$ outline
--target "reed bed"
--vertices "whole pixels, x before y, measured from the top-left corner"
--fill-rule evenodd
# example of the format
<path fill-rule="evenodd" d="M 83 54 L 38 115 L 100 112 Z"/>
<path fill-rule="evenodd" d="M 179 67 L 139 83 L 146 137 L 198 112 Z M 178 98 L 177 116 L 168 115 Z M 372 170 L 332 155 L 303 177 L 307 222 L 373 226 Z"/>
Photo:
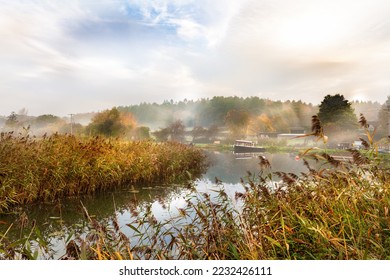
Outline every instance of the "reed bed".
<path fill-rule="evenodd" d="M 73 136 L 56 134 L 39 140 L 28 136 L 15 136 L 11 133 L 2 133 L 0 137 L 0 213 L 9 209 L 13 206 L 39 201 L 52 201 L 63 196 L 74 196 L 91 193 L 120 185 L 139 183 L 147 184 L 158 183 L 169 183 L 189 179 L 189 176 L 199 176 L 206 168 L 205 157 L 200 150 L 183 144 L 171 142 L 167 143 L 158 143 L 150 141 L 129 142 L 116 139 L 107 139 L 99 137 L 91 138 L 80 138 Z"/>

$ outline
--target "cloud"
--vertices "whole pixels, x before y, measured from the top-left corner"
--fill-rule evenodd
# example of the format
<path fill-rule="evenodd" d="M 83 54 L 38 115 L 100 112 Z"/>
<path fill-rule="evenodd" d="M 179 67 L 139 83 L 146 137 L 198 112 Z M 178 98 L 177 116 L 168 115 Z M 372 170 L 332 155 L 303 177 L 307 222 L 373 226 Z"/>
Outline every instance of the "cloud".
<path fill-rule="evenodd" d="M 6 115 L 25 106 L 32 114 L 52 113 L 59 115 L 105 109 L 111 106 L 135 104 L 141 102 L 161 102 L 168 99 L 194 99 L 216 95 L 258 95 L 265 98 L 282 99 L 301 99 L 308 102 L 320 103 L 324 95 L 339 92 L 349 96 L 368 96 L 373 100 L 384 102 L 390 87 L 388 76 L 390 68 L 390 36 L 389 3 L 383 0 L 361 1 L 344 0 L 334 1 L 230 0 L 222 1 L 190 0 L 178 1 L 104 0 L 100 1 L 80 0 L 58 1 L 15 1 L 0 1 L 0 98 L 0 114 Z"/>

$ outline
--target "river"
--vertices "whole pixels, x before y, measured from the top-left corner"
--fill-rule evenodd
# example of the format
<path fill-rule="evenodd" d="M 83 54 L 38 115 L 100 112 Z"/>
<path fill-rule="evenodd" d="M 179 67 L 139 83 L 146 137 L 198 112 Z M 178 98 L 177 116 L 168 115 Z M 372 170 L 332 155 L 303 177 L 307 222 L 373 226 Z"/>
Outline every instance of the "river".
<path fill-rule="evenodd" d="M 178 214 L 178 209 L 186 206 L 186 200 L 192 192 L 190 188 L 182 185 L 130 186 L 126 185 L 108 192 L 100 193 L 93 195 L 74 198 L 68 198 L 48 203 L 39 203 L 20 208 L 17 214 L 0 215 L 0 232 L 4 233 L 10 224 L 14 225 L 7 235 L 10 239 L 20 237 L 21 230 L 18 226 L 21 222 L 20 213 L 25 213 L 23 222 L 31 224 L 34 220 L 44 237 L 48 239 L 52 247 L 56 252 L 53 257 L 60 258 L 65 252 L 64 244 L 67 236 L 78 228 L 86 221 L 81 208 L 82 203 L 91 216 L 108 223 L 112 218 L 116 216 L 122 231 L 126 234 L 132 235 L 131 229 L 125 225 L 132 222 L 137 212 L 143 211 L 146 205 L 150 205 L 151 209 L 158 222 Z M 213 190 L 222 186 L 228 195 L 234 200 L 235 192 L 244 190 L 240 179 L 248 175 L 248 170 L 253 178 L 260 170 L 258 156 L 236 155 L 231 152 L 207 152 L 210 165 L 206 173 L 201 178 L 194 180 L 193 185 L 197 192 L 215 194 Z M 268 159 L 272 167 L 272 171 L 283 171 L 297 174 L 308 171 L 301 160 L 296 160 L 294 156 L 287 154 L 266 154 L 262 155 Z M 217 186 L 216 178 L 221 181 L 222 185 Z"/>

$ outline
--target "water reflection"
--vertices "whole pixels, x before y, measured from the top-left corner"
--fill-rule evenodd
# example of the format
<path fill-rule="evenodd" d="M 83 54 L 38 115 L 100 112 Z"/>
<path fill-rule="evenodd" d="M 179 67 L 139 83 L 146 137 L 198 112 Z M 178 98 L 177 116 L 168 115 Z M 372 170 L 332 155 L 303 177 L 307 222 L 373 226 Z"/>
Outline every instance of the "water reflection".
<path fill-rule="evenodd" d="M 179 215 L 179 209 L 185 207 L 192 193 L 191 189 L 181 185 L 155 186 L 151 187 L 126 185 L 106 193 L 99 193 L 89 196 L 63 199 L 52 203 L 30 205 L 23 208 L 30 221 L 35 220 L 43 236 L 50 237 L 53 248 L 57 251 L 54 258 L 60 258 L 65 252 L 64 246 L 66 237 L 77 229 L 80 230 L 81 226 L 75 227 L 74 225 L 85 223 L 86 219 L 81 208 L 81 201 L 90 214 L 98 220 L 108 222 L 116 217 L 123 232 L 130 237 L 135 234 L 126 224 L 134 222 L 138 214 L 143 211 L 149 204 L 153 214 L 159 222 Z M 260 172 L 258 155 L 242 155 L 238 156 L 230 152 L 219 153 L 215 152 L 209 152 L 210 166 L 206 174 L 200 179 L 194 182 L 194 186 L 197 192 L 209 193 L 212 198 L 216 196 L 219 188 L 216 183 L 216 178 L 224 183 L 222 185 L 227 195 L 233 198 L 236 192 L 244 190 L 240 182 L 249 172 L 254 176 Z M 264 154 L 273 167 L 272 171 L 284 171 L 298 174 L 307 170 L 302 162 L 287 154 Z M 4 221 L 0 226 L 0 232 L 5 232 L 10 224 L 18 224 L 19 215 L 0 215 L 0 221 Z M 8 238 L 13 238 L 17 239 L 20 235 L 20 230 L 15 225 L 12 230 L 7 234 Z"/>
<path fill-rule="evenodd" d="M 252 174 L 257 175 L 260 171 L 259 161 L 258 156 L 264 156 L 270 163 L 272 168 L 272 172 L 281 171 L 294 173 L 298 175 L 302 172 L 306 172 L 307 168 L 303 164 L 302 160 L 296 160 L 295 155 L 285 154 L 270 154 L 266 153 L 260 154 L 245 154 L 221 153 L 216 152 L 208 154 L 212 165 L 209 168 L 205 177 L 213 181 L 216 177 L 225 183 L 238 184 L 241 178 L 245 177 L 248 171 Z"/>

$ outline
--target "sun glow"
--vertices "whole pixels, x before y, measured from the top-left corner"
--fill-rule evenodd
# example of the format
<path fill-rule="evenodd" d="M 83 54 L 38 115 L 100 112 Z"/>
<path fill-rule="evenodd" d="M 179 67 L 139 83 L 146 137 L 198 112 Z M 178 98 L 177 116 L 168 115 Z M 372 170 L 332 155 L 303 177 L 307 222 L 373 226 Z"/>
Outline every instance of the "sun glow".
<path fill-rule="evenodd" d="M 280 25 L 280 27 L 276 35 L 280 43 L 283 47 L 295 49 L 302 49 L 325 48 L 339 43 L 345 33 L 345 26 L 337 19 L 333 19 L 326 16 L 316 14 L 314 15 L 305 15 L 293 18 Z"/>
<path fill-rule="evenodd" d="M 367 101 L 369 100 L 365 94 L 361 93 L 357 93 L 353 95 L 352 94 L 351 101 Z"/>

